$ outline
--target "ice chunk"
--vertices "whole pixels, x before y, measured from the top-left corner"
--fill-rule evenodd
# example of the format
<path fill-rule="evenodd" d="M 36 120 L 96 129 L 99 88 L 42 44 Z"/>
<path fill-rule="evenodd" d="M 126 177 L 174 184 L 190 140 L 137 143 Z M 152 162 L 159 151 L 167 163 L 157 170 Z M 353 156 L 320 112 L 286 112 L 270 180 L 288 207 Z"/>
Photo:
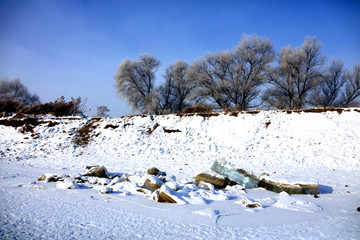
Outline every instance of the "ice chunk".
<path fill-rule="evenodd" d="M 221 160 L 216 160 L 213 164 L 211 168 L 211 170 L 226 177 L 232 181 L 245 186 L 245 188 L 253 188 L 257 187 L 259 182 L 257 177 L 250 174 L 243 170 L 237 169 L 234 167 L 224 159 L 219 159 Z"/>

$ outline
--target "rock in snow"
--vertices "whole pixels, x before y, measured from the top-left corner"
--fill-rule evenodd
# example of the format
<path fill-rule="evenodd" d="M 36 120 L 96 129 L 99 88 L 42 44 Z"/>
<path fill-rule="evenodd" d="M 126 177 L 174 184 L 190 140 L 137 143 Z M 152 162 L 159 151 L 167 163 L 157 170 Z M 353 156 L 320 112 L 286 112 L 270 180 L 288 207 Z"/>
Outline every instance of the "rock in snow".
<path fill-rule="evenodd" d="M 59 181 L 56 185 L 57 188 L 64 189 L 76 189 L 80 187 L 73 181 L 69 179 L 64 179 L 64 181 L 60 182 Z"/>
<path fill-rule="evenodd" d="M 73 133 L 91 119 L 39 117 L 39 121 L 53 121 L 58 123 L 54 128 L 42 123 L 34 128 L 34 135 L 18 133 L 18 129 L 0 125 L 0 208 L 1 236 L 5 239 L 30 239 L 34 238 L 57 239 L 85 238 L 110 239 L 120 236 L 127 239 L 160 239 L 172 236 L 176 239 L 293 239 L 357 239 L 360 233 L 359 214 L 356 210 L 359 206 L 360 166 L 359 156 L 360 108 L 345 109 L 341 114 L 337 112 L 310 113 L 287 111 L 260 111 L 255 114 L 239 113 L 235 116 L 222 113 L 217 117 L 206 118 L 202 116 L 180 117 L 176 115 L 150 116 L 129 116 L 119 119 L 104 118 L 99 121 L 92 140 L 87 147 L 73 147 Z M 286 184 L 299 184 L 319 182 L 319 199 L 306 194 L 299 195 L 269 192 L 262 188 L 243 190 L 241 185 L 227 185 L 225 189 L 218 188 L 207 190 L 193 184 L 195 174 L 202 172 L 209 173 L 212 163 L 222 157 L 235 169 L 241 168 L 254 175 L 271 181 Z M 113 185 L 97 185 L 98 176 L 80 176 L 81 180 L 63 175 L 67 169 L 79 172 L 86 166 L 95 163 L 116 170 L 120 177 L 124 172 L 124 180 Z M 162 186 L 153 192 L 140 187 L 144 166 L 155 166 L 174 178 L 167 177 Z M 155 120 L 161 127 L 166 126 L 172 129 L 182 129 L 178 134 L 166 134 L 162 131 L 155 131 L 150 135 L 144 133 L 148 127 L 154 126 Z M 45 172 L 64 177 L 56 183 L 46 182 L 56 180 L 45 176 L 33 185 L 36 178 Z M 152 195 L 161 201 L 184 202 L 188 205 L 162 204 L 146 200 Z M 103 129 L 108 124 L 119 125 L 117 129 Z M 80 187 L 81 190 L 60 190 L 55 186 L 63 188 Z M 251 203 L 261 203 L 261 208 L 250 209 Z M 108 192 L 112 188 L 111 197 L 93 193 Z M 244 196 L 248 199 L 245 206 L 240 202 Z M 271 126 L 265 127 L 264 123 L 271 121 Z M 171 186 L 170 182 L 176 182 L 178 186 Z M 173 191 L 164 189 L 164 185 Z"/>
<path fill-rule="evenodd" d="M 262 176 L 258 185 L 260 187 L 262 187 L 270 191 L 271 191 L 279 193 L 283 191 L 287 192 L 289 194 L 310 194 L 315 195 L 319 193 L 319 184 L 317 183 L 294 183 L 296 184 L 284 183 L 280 182 L 269 179 L 268 176 Z"/>
<path fill-rule="evenodd" d="M 61 179 L 62 179 L 64 178 L 58 175 L 49 173 L 46 173 L 44 174 L 38 178 L 39 181 L 52 182 L 56 182 L 60 180 Z"/>
<path fill-rule="evenodd" d="M 226 182 L 225 178 L 216 177 L 216 176 L 209 174 L 205 173 L 201 173 L 197 175 L 193 178 L 198 182 L 195 182 L 196 185 L 199 181 L 201 181 L 212 184 L 213 185 L 217 188 L 225 188 L 226 186 Z"/>
<path fill-rule="evenodd" d="M 238 201 L 235 203 L 239 203 L 248 208 L 261 208 L 262 206 L 259 202 L 255 202 L 250 200 L 246 197 L 243 197 L 243 199 L 239 201 Z"/>
<path fill-rule="evenodd" d="M 109 178 L 108 173 L 105 167 L 103 166 L 87 166 L 88 171 L 82 175 L 87 176 L 91 176 L 103 178 Z"/>
<path fill-rule="evenodd" d="M 93 189 L 98 190 L 99 193 L 104 194 L 111 193 L 112 191 L 113 190 L 109 187 L 105 186 L 94 186 Z"/>
<path fill-rule="evenodd" d="M 160 188 L 164 183 L 164 182 L 157 177 L 153 175 L 148 175 L 143 177 L 143 182 L 141 186 L 142 187 L 147 189 L 151 191 L 155 191 L 155 190 Z"/>

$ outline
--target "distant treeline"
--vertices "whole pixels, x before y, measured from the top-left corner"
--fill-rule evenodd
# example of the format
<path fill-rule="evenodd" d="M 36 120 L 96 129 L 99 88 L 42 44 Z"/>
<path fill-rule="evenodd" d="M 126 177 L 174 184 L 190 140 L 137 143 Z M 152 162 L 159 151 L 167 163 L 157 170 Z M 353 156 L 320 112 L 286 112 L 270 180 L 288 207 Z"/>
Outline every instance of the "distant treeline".
<path fill-rule="evenodd" d="M 167 67 L 162 75 L 164 79 L 161 85 L 156 85 L 156 74 L 161 62 L 151 55 L 147 54 L 140 55 L 138 60 L 125 59 L 119 66 L 115 78 L 115 87 L 117 94 L 127 101 L 133 109 L 142 113 L 157 114 L 185 112 L 187 108 L 233 111 L 240 111 L 252 109 L 298 109 L 318 107 L 332 108 L 337 107 L 351 107 L 360 106 L 360 64 L 356 64 L 352 71 L 345 69 L 343 61 L 339 59 L 333 59 L 326 65 L 325 57 L 321 52 L 321 44 L 316 37 L 306 37 L 302 45 L 294 48 L 290 46 L 284 47 L 277 54 L 270 40 L 256 35 L 245 35 L 233 50 L 207 54 L 203 57 L 189 65 L 185 61 L 179 60 Z M 86 105 L 86 99 L 76 98 L 67 101 L 62 97 L 52 102 L 42 104 L 37 94 L 31 94 L 19 79 L 1 79 L 0 84 L 0 112 L 6 113 L 53 114 L 58 116 L 71 115 L 83 115 L 87 110 Z M 97 116 L 102 117 L 108 116 L 109 109 L 105 106 L 98 106 L 97 111 Z"/>
<path fill-rule="evenodd" d="M 302 45 L 295 48 L 288 46 L 281 49 L 277 54 L 270 40 L 256 35 L 245 35 L 234 50 L 207 54 L 190 65 L 180 60 L 167 67 L 163 74 L 164 82 L 157 87 L 155 83 L 155 74 L 161 62 L 151 55 L 146 54 L 140 55 L 138 60 L 125 59 L 119 66 L 115 78 L 115 86 L 117 94 L 124 98 L 133 109 L 145 113 L 153 113 L 157 114 L 179 112 L 190 106 L 200 105 L 217 110 L 279 109 L 297 109 L 313 107 L 342 107 L 359 106 L 360 86 L 360 64 L 355 65 L 352 71 L 345 69 L 342 59 L 334 59 L 327 65 L 325 65 L 325 57 L 321 52 L 321 44 L 316 37 L 306 37 Z"/>

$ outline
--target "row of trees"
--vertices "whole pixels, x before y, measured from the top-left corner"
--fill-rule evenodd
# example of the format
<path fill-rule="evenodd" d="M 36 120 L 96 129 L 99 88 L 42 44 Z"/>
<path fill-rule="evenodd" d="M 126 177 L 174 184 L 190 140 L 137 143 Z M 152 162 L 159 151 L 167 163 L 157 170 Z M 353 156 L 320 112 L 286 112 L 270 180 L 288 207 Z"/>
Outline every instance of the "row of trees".
<path fill-rule="evenodd" d="M 155 74 L 160 65 L 160 61 L 148 54 L 140 55 L 138 60 L 125 59 L 119 66 L 115 78 L 115 91 L 128 102 L 134 110 L 151 113 L 172 112 L 179 112 L 190 106 L 201 104 L 216 109 L 223 109 L 246 110 L 252 108 L 259 108 L 296 109 L 314 106 L 319 107 L 338 107 L 359 106 L 360 86 L 360 65 L 355 65 L 354 70 L 351 72 L 345 69 L 342 60 L 332 60 L 329 66 L 325 66 L 325 57 L 321 52 L 321 44 L 316 37 L 307 37 L 300 47 L 283 47 L 277 55 L 270 40 L 253 35 L 245 35 L 234 50 L 208 54 L 204 57 L 190 65 L 180 60 L 167 67 L 163 75 L 164 81 L 159 87 L 155 85 Z"/>
<path fill-rule="evenodd" d="M 17 78 L 9 80 L 11 79 L 4 79 L 0 80 L 0 112 L 4 114 L 15 113 L 36 114 L 34 115 L 43 114 L 52 114 L 56 116 L 81 115 L 83 116 L 88 111 L 86 104 L 87 99 L 79 97 L 77 98 L 72 98 L 67 102 L 63 96 L 55 100 L 55 101 L 42 104 L 37 94 L 31 94 L 28 90 L 26 86 Z"/>
<path fill-rule="evenodd" d="M 55 100 L 55 101 L 42 104 L 38 95 L 30 93 L 25 85 L 21 82 L 19 78 L 11 79 L 3 78 L 5 79 L 0 80 L 0 112 L 5 113 L 13 113 L 44 114 L 53 114 L 57 116 L 75 115 L 79 115 L 83 116 L 86 112 L 90 111 L 86 106 L 87 99 L 79 97 L 77 98 L 72 98 L 67 102 L 63 96 Z M 106 106 L 98 106 L 97 109 L 96 117 L 109 117 L 110 109 Z"/>
<path fill-rule="evenodd" d="M 9 79 L 3 78 L 5 79 L 0 80 L 0 102 L 12 101 L 25 106 L 31 106 L 35 104 L 40 102 L 39 96 L 36 93 L 32 94 L 30 93 L 25 85 L 21 83 L 20 79 L 17 78 L 13 79 Z"/>

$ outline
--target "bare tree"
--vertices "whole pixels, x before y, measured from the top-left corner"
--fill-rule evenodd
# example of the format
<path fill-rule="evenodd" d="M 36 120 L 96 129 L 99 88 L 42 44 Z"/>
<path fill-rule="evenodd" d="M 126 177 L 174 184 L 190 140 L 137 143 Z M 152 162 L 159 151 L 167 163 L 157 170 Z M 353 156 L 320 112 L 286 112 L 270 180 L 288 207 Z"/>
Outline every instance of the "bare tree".
<path fill-rule="evenodd" d="M 165 110 L 169 112 L 173 112 L 173 106 L 174 100 L 172 92 L 173 92 L 173 83 L 172 78 L 171 80 L 167 80 L 156 89 L 158 94 L 158 100 L 159 108 L 161 111 L 165 111 Z"/>
<path fill-rule="evenodd" d="M 213 54 L 209 54 L 203 59 L 197 62 L 191 66 L 190 77 L 197 79 L 199 83 L 198 95 L 215 103 L 218 107 L 223 109 L 231 107 L 241 111 L 255 106 L 253 102 L 259 94 L 259 88 L 264 82 L 269 65 L 273 60 L 275 56 L 272 44 L 269 39 L 262 38 L 255 35 L 245 35 L 240 42 L 234 51 L 230 51 Z"/>
<path fill-rule="evenodd" d="M 31 94 L 28 90 L 26 86 L 21 83 L 20 79 L 16 78 L 11 80 L 9 80 L 5 78 L 0 81 L 0 101 L 6 101 L 10 100 L 18 103 L 19 104 L 23 104 L 26 106 L 30 106 L 36 103 L 40 102 L 39 98 L 37 94 Z"/>
<path fill-rule="evenodd" d="M 87 116 L 85 114 L 90 111 L 92 110 L 88 108 L 86 104 L 87 104 L 87 97 L 81 98 L 83 97 L 79 97 L 77 98 L 71 97 L 71 101 L 69 103 L 73 104 L 72 105 L 71 110 L 70 108 L 70 113 L 73 115 Z"/>
<path fill-rule="evenodd" d="M 96 116 L 99 117 L 109 117 L 108 111 L 109 112 L 110 112 L 109 108 L 106 106 L 98 106 L 97 108 L 97 112 Z"/>
<path fill-rule="evenodd" d="M 159 88 L 159 95 L 160 99 L 159 103 L 162 110 L 166 110 L 170 112 L 180 112 L 185 108 L 191 106 L 187 101 L 192 91 L 196 86 L 195 82 L 191 79 L 186 78 L 186 72 L 188 68 L 188 64 L 182 60 L 178 60 L 173 64 L 166 68 L 165 73 L 163 76 L 165 78 L 165 82 Z"/>
<path fill-rule="evenodd" d="M 143 112 L 154 112 L 154 106 L 156 106 L 154 95 L 153 91 L 155 82 L 155 73 L 160 65 L 160 61 L 159 61 L 152 56 L 147 54 L 142 54 L 144 55 L 140 55 L 139 60 L 135 60 L 133 61 L 126 59 L 119 65 L 117 73 L 115 77 L 115 86 L 117 94 L 121 96 L 132 106 L 133 110 L 139 110 Z"/>
<path fill-rule="evenodd" d="M 333 59 L 329 67 L 327 67 L 326 71 L 323 76 L 322 80 L 318 88 L 313 93 L 310 100 L 314 106 L 329 107 L 338 107 L 341 103 L 339 98 L 341 90 L 344 85 L 346 81 L 346 77 L 344 73 L 344 64 L 342 60 L 337 60 Z"/>
<path fill-rule="evenodd" d="M 258 87 L 264 84 L 269 67 L 269 64 L 275 59 L 275 53 L 273 49 L 273 45 L 269 39 L 262 38 L 255 35 L 250 36 L 245 36 L 238 46 L 235 52 L 235 67 L 231 72 L 232 77 L 230 79 L 231 81 L 229 90 L 234 87 L 234 91 L 230 94 L 231 100 L 234 104 L 237 110 L 244 110 L 256 106 L 251 104 L 258 96 L 260 92 Z"/>
<path fill-rule="evenodd" d="M 325 58 L 321 53 L 320 48 L 321 48 L 321 44 L 316 37 L 306 37 L 304 42 L 301 47 L 292 49 L 290 46 L 282 48 L 278 57 L 278 65 L 271 70 L 268 76 L 272 87 L 268 88 L 262 98 L 270 107 L 281 108 L 298 109 L 306 106 L 309 102 L 308 95 L 317 88 L 321 81 L 323 75 L 321 67 L 323 65 Z"/>
<path fill-rule="evenodd" d="M 193 101 L 197 104 L 202 103 L 200 104 L 209 105 L 213 108 L 218 108 L 222 109 L 226 108 L 230 105 L 228 98 L 223 91 L 224 82 L 225 80 L 222 75 L 216 65 L 220 61 L 221 57 L 225 55 L 225 52 L 220 54 L 208 54 L 202 59 L 198 61 L 193 63 L 190 67 L 187 73 L 186 78 L 192 81 L 196 81 L 198 86 L 194 95 L 193 96 Z"/>
<path fill-rule="evenodd" d="M 344 107 L 349 107 L 360 106 L 360 64 L 356 64 L 354 67 L 353 72 L 347 72 L 345 75 L 346 81 L 344 90 L 341 97 L 341 103 L 340 105 Z"/>

